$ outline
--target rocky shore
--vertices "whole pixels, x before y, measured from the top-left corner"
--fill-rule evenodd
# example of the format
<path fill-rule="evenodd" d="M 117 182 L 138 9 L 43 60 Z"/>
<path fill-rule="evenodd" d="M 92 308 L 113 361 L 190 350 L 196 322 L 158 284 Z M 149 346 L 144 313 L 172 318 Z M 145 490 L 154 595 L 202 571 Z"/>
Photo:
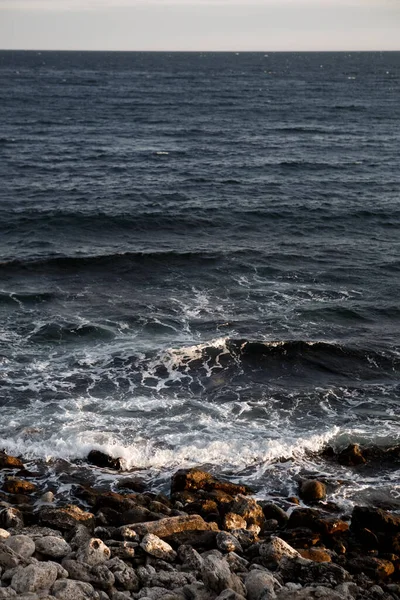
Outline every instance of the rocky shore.
<path fill-rule="evenodd" d="M 355 506 L 350 514 L 342 514 L 338 506 L 329 501 L 324 483 L 316 480 L 301 480 L 297 496 L 276 502 L 256 501 L 247 486 L 220 480 L 200 469 L 178 470 L 172 478 L 170 497 L 144 490 L 139 481 L 127 476 L 118 493 L 77 485 L 72 486 L 73 504 L 63 504 L 55 493 L 43 490 L 21 460 L 1 452 L 0 457 L 1 490 L 0 495 L 0 599 L 43 600 L 124 600 L 128 598 L 148 600 L 309 600 L 400 600 L 400 516 L 380 508 Z M 120 469 L 119 460 L 93 451 L 88 457 L 91 463 L 105 469 Z M 360 449 L 353 445 L 342 458 L 350 464 L 361 464 L 364 459 Z"/>

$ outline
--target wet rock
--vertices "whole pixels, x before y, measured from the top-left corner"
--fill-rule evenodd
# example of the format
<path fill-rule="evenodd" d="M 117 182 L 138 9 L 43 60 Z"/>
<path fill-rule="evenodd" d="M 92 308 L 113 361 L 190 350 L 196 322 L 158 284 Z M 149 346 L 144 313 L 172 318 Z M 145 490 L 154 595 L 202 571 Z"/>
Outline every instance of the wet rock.
<path fill-rule="evenodd" d="M 259 553 L 262 558 L 269 564 L 277 566 L 284 557 L 289 558 L 294 558 L 299 556 L 298 550 L 296 550 L 286 542 L 282 539 L 278 537 L 273 537 L 269 543 L 265 544 L 260 544 L 259 549 Z"/>
<path fill-rule="evenodd" d="M 99 596 L 91 584 L 83 582 L 70 580 L 59 580 L 54 584 L 51 590 L 52 595 L 59 600 L 99 600 Z"/>
<path fill-rule="evenodd" d="M 338 458 L 339 463 L 346 466 L 357 466 L 366 463 L 366 459 L 363 454 L 359 445 L 357 444 L 351 444 L 339 453 Z"/>
<path fill-rule="evenodd" d="M 242 494 L 251 494 L 252 490 L 247 486 L 219 480 L 215 478 L 209 473 L 196 468 L 190 469 L 182 469 L 177 471 L 173 476 L 171 482 L 171 495 L 184 491 L 203 490 L 211 491 L 212 490 L 219 490 L 231 495 Z"/>
<path fill-rule="evenodd" d="M 36 551 L 45 556 L 46 556 L 58 559 L 62 558 L 68 555 L 71 551 L 71 547 L 63 538 L 54 536 L 43 536 L 45 537 L 38 538 L 35 543 L 36 547 Z"/>
<path fill-rule="evenodd" d="M 265 570 L 260 570 L 256 569 L 249 572 L 245 579 L 245 587 L 248 600 L 267 600 L 275 598 L 275 588 L 281 588 L 280 584 L 272 574 Z"/>
<path fill-rule="evenodd" d="M 89 452 L 87 459 L 90 464 L 97 466 L 101 468 L 106 468 L 116 470 L 123 470 L 123 458 L 114 458 L 103 452 L 97 450 L 93 450 Z"/>
<path fill-rule="evenodd" d="M 39 520 L 41 524 L 51 526 L 49 527 L 54 527 L 63 531 L 71 529 L 80 524 L 84 525 L 90 529 L 93 529 L 95 522 L 94 514 L 85 511 L 74 505 L 68 505 L 62 508 L 58 508 L 47 506 L 42 506 L 39 510 Z"/>
<path fill-rule="evenodd" d="M 146 487 L 146 484 L 145 480 L 139 477 L 128 477 L 118 481 L 117 486 L 118 489 L 125 489 L 140 493 L 145 491 Z"/>
<path fill-rule="evenodd" d="M 320 528 L 318 523 L 320 518 L 321 518 L 321 514 L 319 510 L 312 508 L 300 508 L 292 511 L 292 512 L 287 523 L 287 529 L 307 528 L 313 531 L 319 531 Z"/>
<path fill-rule="evenodd" d="M 238 540 L 235 536 L 229 533 L 225 532 L 219 532 L 216 537 L 216 542 L 218 549 L 224 552 L 243 552 L 242 546 Z"/>
<path fill-rule="evenodd" d="M 375 533 L 384 533 L 393 536 L 397 533 L 400 533 L 400 516 L 392 514 L 391 513 L 378 508 L 355 506 L 353 510 L 351 522 L 351 530 L 356 533 L 365 528 L 370 530 Z"/>
<path fill-rule="evenodd" d="M 173 534 L 185 531 L 217 531 L 218 529 L 215 523 L 206 523 L 203 518 L 197 515 L 189 515 L 187 516 L 182 516 L 165 518 L 155 521 L 144 523 L 137 523 L 130 525 L 122 526 L 119 531 L 123 538 L 130 538 L 132 529 L 137 534 L 141 536 L 151 533 L 161 538 L 164 538 Z"/>
<path fill-rule="evenodd" d="M 263 509 L 265 519 L 268 520 L 273 519 L 277 521 L 280 526 L 282 526 L 286 524 L 289 518 L 286 512 L 280 507 L 273 503 L 268 502 L 266 503 L 260 503 Z"/>
<path fill-rule="evenodd" d="M 29 494 L 33 493 L 37 491 L 37 486 L 31 482 L 14 478 L 7 478 L 4 482 L 2 488 L 4 491 L 10 494 Z"/>
<path fill-rule="evenodd" d="M 216 556 L 208 555 L 204 560 L 202 570 L 202 578 L 206 588 L 213 592 L 219 594 L 225 590 L 230 589 L 242 595 L 246 594 L 245 588 L 239 577 L 231 572 L 228 564 L 225 559 L 221 559 Z"/>
<path fill-rule="evenodd" d="M 29 537 L 25 535 L 16 535 L 8 538 L 4 543 L 9 547 L 15 552 L 21 556 L 25 558 L 30 558 L 34 554 L 35 550 L 35 542 Z"/>
<path fill-rule="evenodd" d="M 109 560 L 111 556 L 111 552 L 109 548 L 105 545 L 103 541 L 98 538 L 92 538 L 84 544 L 76 553 L 76 558 L 78 562 L 83 562 L 91 566 L 99 565 Z"/>
<path fill-rule="evenodd" d="M 231 531 L 237 529 L 247 529 L 247 523 L 245 519 L 241 516 L 231 512 L 229 512 L 224 515 L 223 519 L 223 523 L 222 525 L 223 529 L 227 531 Z"/>
<path fill-rule="evenodd" d="M 9 455 L 4 452 L 0 452 L 0 469 L 23 469 L 24 467 L 23 463 L 22 462 L 19 458 Z"/>
<path fill-rule="evenodd" d="M 316 562 L 331 562 L 332 560 L 331 555 L 325 550 L 321 548 L 311 548 L 309 549 L 304 549 L 299 551 L 299 554 L 304 558 Z"/>
<path fill-rule="evenodd" d="M 247 523 L 247 527 L 254 525 L 262 527 L 265 519 L 262 507 L 252 498 L 247 497 L 239 494 L 235 497 L 233 501 L 229 506 L 229 511 L 236 514 L 240 515 Z"/>
<path fill-rule="evenodd" d="M 143 550 L 147 553 L 158 558 L 168 561 L 173 561 L 176 557 L 176 553 L 169 544 L 162 540 L 157 536 L 153 534 L 148 534 L 144 536 L 142 541 L 140 545 Z"/>
<path fill-rule="evenodd" d="M 53 585 L 57 578 L 57 569 L 53 563 L 38 563 L 18 568 L 11 581 L 11 586 L 19 595 L 28 592 L 36 592 L 40 590 L 48 589 Z"/>
<path fill-rule="evenodd" d="M 316 502 L 322 500 L 326 497 L 326 486 L 321 482 L 317 480 L 306 480 L 301 482 L 300 486 L 299 491 L 300 498 L 306 502 Z"/>

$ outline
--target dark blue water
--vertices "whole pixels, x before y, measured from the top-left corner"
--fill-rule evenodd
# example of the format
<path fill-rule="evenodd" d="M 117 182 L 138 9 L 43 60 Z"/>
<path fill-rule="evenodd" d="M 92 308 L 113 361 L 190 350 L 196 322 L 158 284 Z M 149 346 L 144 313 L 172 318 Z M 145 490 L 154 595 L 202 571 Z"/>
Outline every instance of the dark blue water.
<path fill-rule="evenodd" d="M 348 481 L 335 491 L 341 501 L 371 497 L 380 485 L 380 494 L 394 501 L 400 490 L 399 465 L 355 473 L 325 462 L 317 453 L 328 443 L 339 449 L 350 441 L 388 446 L 399 442 L 400 306 L 400 53 L 225 53 L 217 54 L 18 52 L 0 53 L 0 446 L 45 465 L 50 479 L 61 467 L 72 472 L 92 447 L 125 457 L 127 467 L 138 467 L 153 485 L 163 486 L 173 468 L 197 463 L 255 486 L 262 493 L 292 494 L 298 476 L 306 473 Z"/>

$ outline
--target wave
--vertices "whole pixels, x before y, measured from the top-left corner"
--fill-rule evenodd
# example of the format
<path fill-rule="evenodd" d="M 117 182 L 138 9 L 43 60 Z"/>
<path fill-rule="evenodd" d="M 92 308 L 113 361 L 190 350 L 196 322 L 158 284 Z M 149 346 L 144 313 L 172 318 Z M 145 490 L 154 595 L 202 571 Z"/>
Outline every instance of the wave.
<path fill-rule="evenodd" d="M 87 323 L 78 325 L 72 324 L 48 323 L 37 328 L 30 336 L 30 340 L 37 343 L 58 343 L 75 342 L 81 340 L 86 343 L 89 340 L 109 340 L 114 338 L 114 333 L 106 327 Z"/>
<path fill-rule="evenodd" d="M 39 304 L 45 302 L 50 302 L 55 298 L 55 294 L 48 292 L 22 292 L 18 293 L 12 292 L 7 292 L 3 290 L 0 290 L 0 304 L 6 305 L 25 304 Z"/>

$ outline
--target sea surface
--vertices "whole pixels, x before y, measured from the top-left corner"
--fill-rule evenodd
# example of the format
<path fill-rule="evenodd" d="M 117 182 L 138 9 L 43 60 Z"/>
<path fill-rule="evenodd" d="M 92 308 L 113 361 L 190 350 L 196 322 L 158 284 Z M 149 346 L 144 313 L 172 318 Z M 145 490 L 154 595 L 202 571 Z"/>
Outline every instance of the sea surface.
<path fill-rule="evenodd" d="M 392 462 L 349 469 L 323 456 L 325 446 L 340 450 L 351 442 L 387 448 L 400 443 L 400 53 L 118 53 L 2 51 L 0 63 L 0 448 L 25 457 L 46 486 L 68 495 L 78 481 L 111 486 L 126 475 L 90 467 L 85 459 L 92 448 L 125 458 L 125 466 L 152 488 L 167 491 L 170 474 L 180 467 L 198 465 L 230 479 L 250 484 L 262 499 L 296 494 L 299 477 L 318 477 L 328 482 L 331 498 L 344 505 L 373 502 L 400 507 L 400 463 Z"/>

